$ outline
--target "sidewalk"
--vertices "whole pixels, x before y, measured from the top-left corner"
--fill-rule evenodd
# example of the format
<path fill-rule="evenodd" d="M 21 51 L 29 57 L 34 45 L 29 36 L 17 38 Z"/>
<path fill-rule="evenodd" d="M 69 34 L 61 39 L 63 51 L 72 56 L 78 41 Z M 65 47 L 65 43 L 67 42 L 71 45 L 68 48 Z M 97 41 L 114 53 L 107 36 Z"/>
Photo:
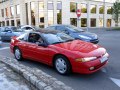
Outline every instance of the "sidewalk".
<path fill-rule="evenodd" d="M 30 87 L 31 86 L 27 84 L 30 84 L 22 77 L 16 73 L 14 72 L 8 67 L 4 64 L 0 62 L 0 90 L 31 90 Z"/>

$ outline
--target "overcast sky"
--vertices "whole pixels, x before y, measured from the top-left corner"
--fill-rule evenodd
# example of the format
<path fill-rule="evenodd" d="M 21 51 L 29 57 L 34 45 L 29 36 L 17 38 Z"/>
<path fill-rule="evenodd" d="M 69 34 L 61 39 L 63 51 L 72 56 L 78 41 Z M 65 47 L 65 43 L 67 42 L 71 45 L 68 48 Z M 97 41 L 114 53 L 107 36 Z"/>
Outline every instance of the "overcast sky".
<path fill-rule="evenodd" d="M 117 1 L 115 0 L 104 0 L 107 2 L 112 2 L 110 3 Z M 105 1 L 103 0 L 94 0 L 97 1 Z"/>

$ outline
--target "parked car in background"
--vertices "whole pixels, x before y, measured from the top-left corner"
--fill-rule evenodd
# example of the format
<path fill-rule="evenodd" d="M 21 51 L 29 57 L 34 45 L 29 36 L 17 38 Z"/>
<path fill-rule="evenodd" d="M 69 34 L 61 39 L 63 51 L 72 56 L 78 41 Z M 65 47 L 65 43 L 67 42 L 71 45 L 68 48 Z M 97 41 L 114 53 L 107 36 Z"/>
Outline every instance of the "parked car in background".
<path fill-rule="evenodd" d="M 61 75 L 68 74 L 72 71 L 74 72 L 88 74 L 93 73 L 99 70 L 108 63 L 108 56 L 109 56 L 105 48 L 102 47 L 96 44 L 91 43 L 80 40 L 76 40 L 70 36 L 64 33 L 56 31 L 45 30 L 41 30 L 38 32 L 32 32 L 26 33 L 18 37 L 13 37 L 11 41 L 10 47 L 12 54 L 13 52 L 15 57 L 19 62 L 19 60 L 23 60 L 23 58 L 26 58 L 36 60 L 36 61 L 41 62 L 54 67 L 58 73 L 63 74 Z"/>
<path fill-rule="evenodd" d="M 40 30 L 40 28 L 35 26 L 27 25 L 20 25 L 22 26 L 18 26 L 18 29 L 25 32 L 36 31 Z"/>
<path fill-rule="evenodd" d="M 0 38 L 0 47 L 2 44 L 1 35 Z"/>
<path fill-rule="evenodd" d="M 25 32 L 22 31 L 17 29 L 17 27 L 13 26 L 5 26 L 7 27 L 2 27 L 0 34 L 1 38 L 2 41 L 7 40 L 11 40 L 11 37 L 14 36 L 19 36 Z"/>
<path fill-rule="evenodd" d="M 99 42 L 98 37 L 95 33 L 88 32 L 81 29 L 72 25 L 53 25 L 46 28 L 46 29 L 50 30 L 48 29 L 52 30 L 50 29 L 54 30 L 58 30 L 63 32 L 75 38 L 75 39 L 79 39 L 85 41 L 97 44 Z"/>

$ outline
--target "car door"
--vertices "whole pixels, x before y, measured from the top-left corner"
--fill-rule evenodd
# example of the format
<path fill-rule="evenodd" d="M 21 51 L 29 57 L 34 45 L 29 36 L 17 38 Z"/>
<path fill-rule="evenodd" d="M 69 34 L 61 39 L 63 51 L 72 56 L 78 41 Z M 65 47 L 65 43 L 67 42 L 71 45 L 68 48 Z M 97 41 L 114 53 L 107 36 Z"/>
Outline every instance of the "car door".
<path fill-rule="evenodd" d="M 40 46 L 39 47 L 37 43 L 36 45 L 36 43 L 29 40 L 30 36 L 31 32 L 28 37 L 28 42 L 25 42 L 26 48 L 25 46 L 24 53 L 26 53 L 27 58 L 29 58 L 40 62 L 47 63 L 48 63 L 48 58 L 47 58 L 49 54 L 49 49 L 46 47 Z M 36 33 L 31 33 L 34 34 Z"/>

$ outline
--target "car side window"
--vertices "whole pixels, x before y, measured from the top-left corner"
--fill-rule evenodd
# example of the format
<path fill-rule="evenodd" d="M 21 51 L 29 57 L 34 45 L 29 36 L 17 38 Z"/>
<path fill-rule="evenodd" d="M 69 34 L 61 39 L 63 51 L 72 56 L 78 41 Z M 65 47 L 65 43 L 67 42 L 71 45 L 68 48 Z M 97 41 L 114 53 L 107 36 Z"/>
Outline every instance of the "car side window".
<path fill-rule="evenodd" d="M 4 32 L 11 32 L 13 31 L 9 28 L 5 28 Z"/>
<path fill-rule="evenodd" d="M 61 26 L 57 26 L 57 30 L 64 31 L 65 31 L 65 27 Z"/>
<path fill-rule="evenodd" d="M 52 30 L 56 30 L 56 27 L 54 26 L 50 26 L 49 29 Z"/>
<path fill-rule="evenodd" d="M 36 33 L 30 33 L 28 37 L 28 42 L 35 43 L 37 42 L 40 43 L 43 41 L 40 35 Z"/>

